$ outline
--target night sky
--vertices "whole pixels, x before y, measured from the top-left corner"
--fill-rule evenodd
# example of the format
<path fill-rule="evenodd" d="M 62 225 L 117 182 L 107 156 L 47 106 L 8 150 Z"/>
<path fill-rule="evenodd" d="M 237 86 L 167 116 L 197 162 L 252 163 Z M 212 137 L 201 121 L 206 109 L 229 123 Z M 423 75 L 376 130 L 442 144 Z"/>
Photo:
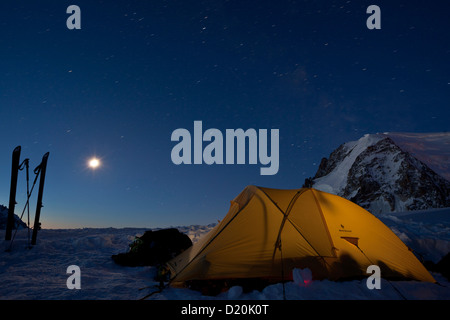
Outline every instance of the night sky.
<path fill-rule="evenodd" d="M 31 169 L 38 165 L 44 153 L 50 151 L 41 217 L 42 228 L 103 227 L 159 227 L 215 223 L 227 213 L 230 201 L 246 186 L 251 184 L 276 188 L 300 188 L 306 178 L 314 175 L 321 160 L 342 143 L 358 139 L 367 133 L 386 132 L 437 132 L 449 130 L 450 72 L 450 4 L 446 1 L 222 1 L 151 0 L 129 1 L 23 1 L 1 0 L 0 8 L 0 204 L 8 205 L 12 149 L 22 145 L 22 160 L 29 157 Z M 192 133 L 195 120 L 202 121 L 204 129 L 215 128 L 224 133 L 226 129 L 279 129 L 279 172 L 275 175 L 260 175 L 261 164 L 221 165 L 175 165 L 171 159 L 171 150 L 178 143 L 171 141 L 172 131 L 183 127 Z M 81 30 L 68 30 L 66 8 L 73 3 L 81 8 Z M 367 6 L 377 4 L 381 10 L 381 29 L 369 30 L 366 26 Z M 16 214 L 20 214 L 26 200 L 25 172 L 19 174 Z M 95 170 L 87 166 L 93 155 L 100 159 L 101 165 Z M 31 212 L 34 217 L 36 189 L 31 201 Z"/>

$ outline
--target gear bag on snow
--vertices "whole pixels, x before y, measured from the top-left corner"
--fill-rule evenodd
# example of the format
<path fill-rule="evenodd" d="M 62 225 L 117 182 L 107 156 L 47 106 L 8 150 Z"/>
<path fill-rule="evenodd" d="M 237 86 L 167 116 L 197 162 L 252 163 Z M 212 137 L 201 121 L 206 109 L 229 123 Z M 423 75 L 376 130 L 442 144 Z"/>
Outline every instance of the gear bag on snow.
<path fill-rule="evenodd" d="M 124 266 L 154 266 L 163 264 L 179 254 L 191 246 L 192 246 L 192 241 L 187 235 L 174 228 L 170 228 L 153 231 L 146 231 L 141 237 L 135 237 L 134 241 L 129 246 L 130 248 L 128 252 L 124 253 L 120 253 L 116 255 L 112 255 L 112 259 L 118 264 Z"/>

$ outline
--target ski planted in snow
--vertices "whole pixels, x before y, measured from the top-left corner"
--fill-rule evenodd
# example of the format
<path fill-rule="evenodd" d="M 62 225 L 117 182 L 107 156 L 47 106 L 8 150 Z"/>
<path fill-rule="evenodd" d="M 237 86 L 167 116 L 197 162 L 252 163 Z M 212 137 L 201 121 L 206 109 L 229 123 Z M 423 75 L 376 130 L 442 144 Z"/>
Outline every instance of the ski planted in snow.
<path fill-rule="evenodd" d="M 39 222 L 42 205 L 42 201 L 44 186 L 46 172 L 47 162 L 49 154 L 49 152 L 48 152 L 43 156 L 41 164 L 37 167 L 35 168 L 34 173 L 36 174 L 40 174 L 40 178 L 38 194 L 37 201 L 35 218 L 31 243 L 33 245 L 37 244 L 36 243 L 37 233 L 40 228 L 40 222 Z"/>
<path fill-rule="evenodd" d="M 11 182 L 10 189 L 10 194 L 8 210 L 7 224 L 6 228 L 5 239 L 7 241 L 11 240 L 13 227 L 15 222 L 14 219 L 14 212 L 16 203 L 16 199 L 17 183 L 19 167 L 21 148 L 22 147 L 18 146 L 13 150 L 12 157 Z"/>

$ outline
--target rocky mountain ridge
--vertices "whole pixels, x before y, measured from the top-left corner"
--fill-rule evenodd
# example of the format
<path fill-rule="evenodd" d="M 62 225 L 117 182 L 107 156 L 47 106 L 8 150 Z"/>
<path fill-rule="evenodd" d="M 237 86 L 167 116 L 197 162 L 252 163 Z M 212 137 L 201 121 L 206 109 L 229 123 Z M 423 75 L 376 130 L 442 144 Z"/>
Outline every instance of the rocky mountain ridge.
<path fill-rule="evenodd" d="M 358 204 L 374 214 L 419 210 L 434 208 L 450 207 L 450 182 L 430 168 L 427 164 L 413 156 L 410 152 L 406 151 L 392 139 L 400 134 L 391 136 L 388 132 L 381 134 L 368 134 L 356 141 L 345 143 L 332 152 L 328 158 L 323 158 L 316 174 L 313 179 L 313 188 L 336 194 L 352 201 Z M 449 135 L 444 134 L 443 155 L 447 152 Z M 436 150 L 437 143 L 435 138 L 433 148 L 435 156 L 439 154 Z M 414 143 L 409 139 L 409 151 L 413 150 Z"/>

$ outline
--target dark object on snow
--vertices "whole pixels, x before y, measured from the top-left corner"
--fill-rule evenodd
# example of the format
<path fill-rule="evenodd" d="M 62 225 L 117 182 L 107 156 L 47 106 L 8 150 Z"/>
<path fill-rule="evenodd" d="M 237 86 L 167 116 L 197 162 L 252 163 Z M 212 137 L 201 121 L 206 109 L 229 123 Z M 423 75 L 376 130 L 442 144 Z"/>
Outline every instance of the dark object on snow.
<path fill-rule="evenodd" d="M 39 185 L 37 202 L 35 216 L 33 231 L 31 243 L 32 245 L 36 245 L 37 236 L 37 232 L 41 229 L 40 217 L 42 205 L 42 201 L 44 186 L 46 171 L 47 163 L 49 155 L 48 151 L 43 157 L 41 162 L 39 166 L 34 169 L 35 174 L 37 179 L 37 175 L 40 175 L 40 180 Z"/>
<path fill-rule="evenodd" d="M 161 265 L 179 254 L 191 246 L 192 246 L 192 242 L 188 236 L 182 233 L 178 229 L 172 228 L 153 231 L 147 231 L 140 237 L 136 237 L 134 241 L 130 245 L 130 250 L 126 253 L 120 253 L 111 257 L 118 264 L 124 266 L 154 266 Z"/>
<path fill-rule="evenodd" d="M 16 201 L 16 197 L 17 183 L 19 167 L 21 148 L 22 147 L 18 146 L 13 150 L 12 161 L 11 179 L 10 194 L 7 221 L 5 239 L 7 241 L 11 240 L 13 227 L 14 227 L 14 212 Z"/>
<path fill-rule="evenodd" d="M 433 262 L 427 261 L 425 264 L 426 268 L 431 271 L 440 273 L 449 280 L 450 280 L 450 252 L 448 252 L 438 263 L 434 264 Z"/>

